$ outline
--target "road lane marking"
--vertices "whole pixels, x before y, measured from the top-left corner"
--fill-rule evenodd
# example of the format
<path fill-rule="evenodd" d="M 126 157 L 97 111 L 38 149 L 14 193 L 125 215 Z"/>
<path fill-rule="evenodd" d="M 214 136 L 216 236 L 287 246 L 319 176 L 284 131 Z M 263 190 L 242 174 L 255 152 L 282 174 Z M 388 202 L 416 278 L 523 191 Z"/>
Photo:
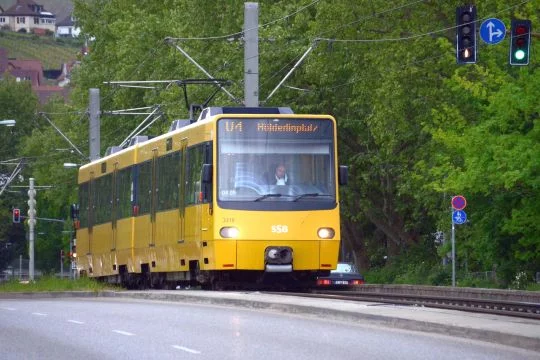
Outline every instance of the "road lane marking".
<path fill-rule="evenodd" d="M 38 316 L 46 316 L 48 315 L 44 313 L 34 312 L 31 314 Z"/>
<path fill-rule="evenodd" d="M 74 320 L 66 320 L 69 322 L 77 324 L 83 324 L 85 323 L 80 321 Z"/>
<path fill-rule="evenodd" d="M 11 311 L 15 311 L 16 309 L 15 308 L 7 307 L 2 307 L 3 310 Z"/>
<path fill-rule="evenodd" d="M 187 352 L 194 354 L 200 354 L 201 352 L 197 350 L 192 349 L 185 347 L 177 345 L 172 345 L 173 348 Z"/>
<path fill-rule="evenodd" d="M 134 336 L 135 334 L 128 332 L 120 330 L 113 330 L 113 332 L 127 336 Z"/>

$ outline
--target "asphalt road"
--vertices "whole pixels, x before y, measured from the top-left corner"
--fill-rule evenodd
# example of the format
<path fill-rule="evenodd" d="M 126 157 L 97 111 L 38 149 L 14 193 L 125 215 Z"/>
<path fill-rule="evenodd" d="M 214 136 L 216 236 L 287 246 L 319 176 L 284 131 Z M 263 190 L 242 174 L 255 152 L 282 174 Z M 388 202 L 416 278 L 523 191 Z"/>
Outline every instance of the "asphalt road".
<path fill-rule="evenodd" d="M 514 348 L 444 336 L 349 323 L 253 309 L 245 309 L 211 305 L 194 305 L 182 303 L 121 299 L 4 299 L 0 300 L 0 358 L 5 360 L 16 359 L 87 359 L 221 359 L 306 359 L 452 359 L 539 359 L 539 353 Z"/>

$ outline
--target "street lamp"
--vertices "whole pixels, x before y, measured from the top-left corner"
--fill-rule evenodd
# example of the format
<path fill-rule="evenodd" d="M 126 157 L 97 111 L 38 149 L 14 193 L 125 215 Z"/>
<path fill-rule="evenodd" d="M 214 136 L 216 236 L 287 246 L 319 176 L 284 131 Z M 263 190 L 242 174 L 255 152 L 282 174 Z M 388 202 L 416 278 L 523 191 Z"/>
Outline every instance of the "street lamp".
<path fill-rule="evenodd" d="M 64 168 L 75 168 L 79 166 L 80 166 L 80 164 L 74 163 L 65 163 L 63 164 Z"/>
<path fill-rule="evenodd" d="M 9 127 L 15 126 L 16 122 L 15 120 L 0 120 L 0 125 L 10 126 Z"/>

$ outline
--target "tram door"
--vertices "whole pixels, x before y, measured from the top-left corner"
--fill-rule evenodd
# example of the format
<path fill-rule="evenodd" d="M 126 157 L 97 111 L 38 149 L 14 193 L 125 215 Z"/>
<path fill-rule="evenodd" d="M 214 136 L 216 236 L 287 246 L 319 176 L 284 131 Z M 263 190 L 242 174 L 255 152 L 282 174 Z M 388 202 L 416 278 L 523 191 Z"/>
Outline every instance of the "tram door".
<path fill-rule="evenodd" d="M 111 220 L 111 252 L 116 251 L 117 235 L 117 229 L 118 207 L 119 202 L 117 177 L 118 171 L 118 162 L 115 162 L 113 171 L 112 176 L 112 197 Z"/>
<path fill-rule="evenodd" d="M 88 248 L 87 256 L 91 256 L 92 252 L 93 234 L 93 225 L 95 221 L 95 195 L 96 197 L 95 190 L 95 183 L 94 172 L 90 172 L 90 178 L 88 190 Z"/>
<path fill-rule="evenodd" d="M 155 148 L 151 150 L 153 154 L 152 160 L 151 181 L 150 218 L 151 227 L 150 242 L 149 247 L 155 247 L 156 231 L 156 222 L 157 200 L 157 164 L 158 150 L 159 149 Z"/>
<path fill-rule="evenodd" d="M 178 243 L 183 245 L 185 242 L 185 186 L 187 178 L 186 177 L 186 161 L 187 147 L 188 139 L 184 137 L 181 141 L 181 145 L 180 154 L 181 152 L 180 160 L 181 164 L 180 165 L 179 188 L 179 226 L 178 232 L 179 236 Z"/>

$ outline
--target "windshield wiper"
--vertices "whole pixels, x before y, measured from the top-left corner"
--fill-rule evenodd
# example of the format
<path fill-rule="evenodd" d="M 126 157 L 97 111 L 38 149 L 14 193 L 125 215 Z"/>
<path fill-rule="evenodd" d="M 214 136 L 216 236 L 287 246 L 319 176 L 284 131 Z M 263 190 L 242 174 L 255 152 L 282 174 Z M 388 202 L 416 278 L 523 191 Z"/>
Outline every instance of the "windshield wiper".
<path fill-rule="evenodd" d="M 270 193 L 261 196 L 255 199 L 254 201 L 260 201 L 270 197 L 281 197 L 282 195 L 283 194 L 275 193 Z"/>
<path fill-rule="evenodd" d="M 302 198 L 306 197 L 310 197 L 327 196 L 333 196 L 328 194 L 314 193 L 306 193 L 296 196 L 294 200 L 292 201 L 296 201 Z"/>

